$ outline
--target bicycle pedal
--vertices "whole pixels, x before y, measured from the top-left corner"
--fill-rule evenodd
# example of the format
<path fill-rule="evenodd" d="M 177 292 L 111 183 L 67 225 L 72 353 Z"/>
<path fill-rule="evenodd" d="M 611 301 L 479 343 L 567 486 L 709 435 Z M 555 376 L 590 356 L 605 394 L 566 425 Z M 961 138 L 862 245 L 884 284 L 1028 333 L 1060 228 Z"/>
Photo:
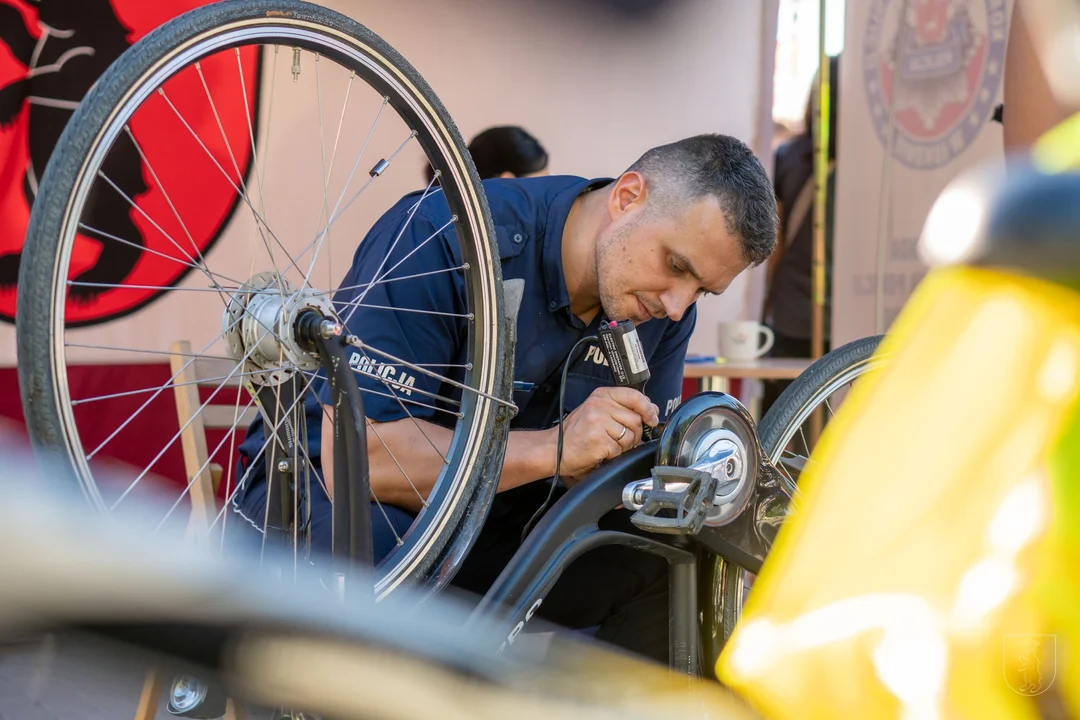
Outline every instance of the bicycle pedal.
<path fill-rule="evenodd" d="M 709 473 L 698 469 L 669 466 L 659 466 L 652 469 L 652 488 L 647 491 L 645 500 L 641 507 L 631 518 L 631 522 L 640 529 L 650 532 L 667 534 L 690 535 L 697 534 L 703 526 L 717 490 L 717 479 Z"/>

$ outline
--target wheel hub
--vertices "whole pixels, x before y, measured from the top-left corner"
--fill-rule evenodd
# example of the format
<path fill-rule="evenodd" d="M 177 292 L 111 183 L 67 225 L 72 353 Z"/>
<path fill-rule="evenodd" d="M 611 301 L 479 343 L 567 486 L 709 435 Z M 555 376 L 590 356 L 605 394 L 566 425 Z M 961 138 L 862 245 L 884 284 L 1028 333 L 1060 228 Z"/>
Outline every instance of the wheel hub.
<path fill-rule="evenodd" d="M 746 450 L 743 441 L 737 434 L 726 428 L 712 428 L 703 433 L 696 441 L 691 454 L 692 460 L 691 467 L 707 472 L 718 480 L 712 508 L 708 512 L 705 523 L 712 526 L 724 525 L 741 512 L 744 507 L 752 489 L 752 483 L 748 480 Z"/>
<path fill-rule="evenodd" d="M 324 317 L 337 319 L 328 294 L 310 288 L 294 289 L 287 279 L 274 272 L 258 273 L 233 293 L 223 313 L 223 329 L 228 353 L 240 366 L 241 371 L 256 384 L 274 386 L 283 383 L 301 370 L 313 371 L 319 368 L 319 357 L 297 338 L 296 327 L 298 316 L 305 310 L 314 310 Z"/>

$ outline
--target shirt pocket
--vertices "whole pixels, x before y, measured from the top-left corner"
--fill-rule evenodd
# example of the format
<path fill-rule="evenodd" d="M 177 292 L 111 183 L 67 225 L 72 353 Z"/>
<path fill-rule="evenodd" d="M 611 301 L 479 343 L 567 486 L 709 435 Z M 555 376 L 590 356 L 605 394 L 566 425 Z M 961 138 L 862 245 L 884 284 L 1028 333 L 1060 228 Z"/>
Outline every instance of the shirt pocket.
<path fill-rule="evenodd" d="M 538 386 L 534 383 L 519 381 L 514 381 L 513 388 L 512 400 L 518 409 L 518 414 L 514 421 L 511 422 L 511 427 L 516 427 L 516 421 L 526 409 L 536 392 Z"/>
<path fill-rule="evenodd" d="M 500 225 L 495 226 L 496 239 L 500 260 L 505 261 L 518 256 L 522 251 L 528 239 L 522 229 Z"/>

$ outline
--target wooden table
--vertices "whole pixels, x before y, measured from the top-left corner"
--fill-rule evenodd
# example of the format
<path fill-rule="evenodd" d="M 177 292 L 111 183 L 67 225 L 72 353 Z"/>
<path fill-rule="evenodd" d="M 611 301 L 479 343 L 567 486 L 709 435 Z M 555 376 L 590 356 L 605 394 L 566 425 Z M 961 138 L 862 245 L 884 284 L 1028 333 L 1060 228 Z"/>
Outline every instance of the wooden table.
<path fill-rule="evenodd" d="M 698 379 L 699 391 L 716 391 L 727 392 L 730 379 L 758 379 L 762 380 L 783 379 L 795 379 L 813 362 L 808 359 L 778 358 L 762 358 L 757 360 L 747 361 L 703 362 L 686 363 L 684 367 L 684 377 Z"/>

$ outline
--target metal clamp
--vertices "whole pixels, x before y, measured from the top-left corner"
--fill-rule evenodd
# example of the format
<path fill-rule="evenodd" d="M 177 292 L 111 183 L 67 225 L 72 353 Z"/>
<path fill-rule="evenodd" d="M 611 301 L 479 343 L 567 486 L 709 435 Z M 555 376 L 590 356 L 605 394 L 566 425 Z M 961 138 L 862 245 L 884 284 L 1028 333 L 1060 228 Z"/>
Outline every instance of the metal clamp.
<path fill-rule="evenodd" d="M 643 492 L 643 505 L 631 518 L 631 522 L 640 529 L 652 532 L 668 534 L 693 535 L 698 533 L 704 524 L 717 490 L 717 479 L 711 474 L 702 470 L 672 466 L 653 467 L 651 488 Z M 667 511 L 673 511 L 673 517 Z"/>

